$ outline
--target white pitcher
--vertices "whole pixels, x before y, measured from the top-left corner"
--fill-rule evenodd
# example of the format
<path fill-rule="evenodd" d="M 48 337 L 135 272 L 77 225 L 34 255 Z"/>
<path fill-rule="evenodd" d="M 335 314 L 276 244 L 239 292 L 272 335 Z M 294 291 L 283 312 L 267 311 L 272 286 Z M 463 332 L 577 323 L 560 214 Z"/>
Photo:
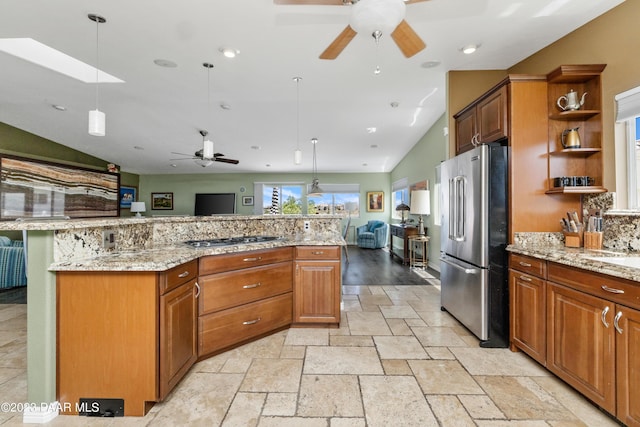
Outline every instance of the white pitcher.
<path fill-rule="evenodd" d="M 564 111 L 571 110 L 577 110 L 584 105 L 585 97 L 588 93 L 586 91 L 579 100 L 577 92 L 570 90 L 570 92 L 565 95 L 558 97 L 557 104 L 560 109 Z"/>

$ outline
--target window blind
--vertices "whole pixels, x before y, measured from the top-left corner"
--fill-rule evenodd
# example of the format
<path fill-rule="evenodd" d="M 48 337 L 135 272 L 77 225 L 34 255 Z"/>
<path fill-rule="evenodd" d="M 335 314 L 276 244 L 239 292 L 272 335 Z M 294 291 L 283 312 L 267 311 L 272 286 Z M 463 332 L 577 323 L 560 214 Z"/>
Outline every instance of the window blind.
<path fill-rule="evenodd" d="M 615 96 L 617 107 L 616 121 L 621 122 L 640 115 L 640 86 L 638 86 Z"/>

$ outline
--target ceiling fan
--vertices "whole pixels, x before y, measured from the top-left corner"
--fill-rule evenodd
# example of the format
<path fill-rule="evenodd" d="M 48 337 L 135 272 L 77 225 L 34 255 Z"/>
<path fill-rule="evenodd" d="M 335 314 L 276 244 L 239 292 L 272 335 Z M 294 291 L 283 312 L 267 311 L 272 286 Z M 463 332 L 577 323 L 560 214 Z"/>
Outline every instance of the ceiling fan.
<path fill-rule="evenodd" d="M 359 32 L 372 35 L 377 42 L 383 34 L 390 34 L 393 39 L 407 59 L 418 53 L 426 47 L 425 43 L 404 19 L 405 13 L 405 5 L 429 0 L 287 0 L 274 0 L 274 4 L 285 5 L 352 5 L 352 12 L 349 24 L 321 54 L 320 59 L 334 60 Z"/>
<path fill-rule="evenodd" d="M 214 142 L 205 138 L 209 133 L 205 130 L 200 130 L 199 132 L 203 138 L 203 148 L 195 152 L 193 156 L 183 153 L 171 152 L 174 154 L 185 156 L 189 156 L 184 158 L 170 159 L 171 161 L 184 160 L 195 160 L 197 164 L 203 167 L 209 166 L 215 162 L 220 162 L 232 164 L 238 164 L 239 160 L 225 158 L 223 153 L 214 153 Z"/>

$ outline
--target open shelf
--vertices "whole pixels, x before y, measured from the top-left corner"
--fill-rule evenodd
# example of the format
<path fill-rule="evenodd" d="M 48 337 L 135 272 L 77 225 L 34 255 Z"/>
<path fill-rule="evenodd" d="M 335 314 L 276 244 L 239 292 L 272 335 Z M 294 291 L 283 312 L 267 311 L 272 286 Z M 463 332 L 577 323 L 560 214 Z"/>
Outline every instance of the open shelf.
<path fill-rule="evenodd" d="M 550 114 L 550 119 L 554 120 L 573 121 L 581 121 L 586 120 L 598 114 L 600 114 L 600 110 L 573 110 L 571 111 L 564 111 Z"/>
<path fill-rule="evenodd" d="M 603 150 L 600 148 L 591 148 L 586 147 L 582 148 L 565 149 L 557 151 L 550 151 L 549 154 L 552 155 L 558 155 L 579 156 L 589 156 L 593 154 L 601 152 Z"/>
<path fill-rule="evenodd" d="M 606 66 L 605 64 L 592 64 L 588 65 L 562 65 L 547 75 L 548 82 L 556 84 L 559 83 L 580 83 L 588 81 L 594 78 L 599 77 Z"/>
<path fill-rule="evenodd" d="M 563 187 L 557 187 L 547 190 L 545 194 L 577 194 L 600 193 L 604 193 L 608 191 L 607 189 L 601 186 L 567 186 Z"/>

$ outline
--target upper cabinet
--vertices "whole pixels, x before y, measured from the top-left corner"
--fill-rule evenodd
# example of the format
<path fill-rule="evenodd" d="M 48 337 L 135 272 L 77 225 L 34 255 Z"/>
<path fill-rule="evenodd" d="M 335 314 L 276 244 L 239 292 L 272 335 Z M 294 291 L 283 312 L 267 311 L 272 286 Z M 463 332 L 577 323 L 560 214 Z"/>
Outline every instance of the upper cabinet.
<path fill-rule="evenodd" d="M 548 151 L 549 157 L 547 194 L 563 193 L 595 193 L 607 191 L 603 186 L 602 119 L 602 103 L 601 74 L 606 64 L 592 64 L 590 65 L 562 65 L 547 75 L 548 85 L 548 110 L 549 114 L 548 127 Z"/>
<path fill-rule="evenodd" d="M 467 151 L 480 144 L 492 142 L 508 137 L 508 85 L 502 85 L 489 92 L 479 99 L 454 116 L 456 123 L 456 155 Z"/>

